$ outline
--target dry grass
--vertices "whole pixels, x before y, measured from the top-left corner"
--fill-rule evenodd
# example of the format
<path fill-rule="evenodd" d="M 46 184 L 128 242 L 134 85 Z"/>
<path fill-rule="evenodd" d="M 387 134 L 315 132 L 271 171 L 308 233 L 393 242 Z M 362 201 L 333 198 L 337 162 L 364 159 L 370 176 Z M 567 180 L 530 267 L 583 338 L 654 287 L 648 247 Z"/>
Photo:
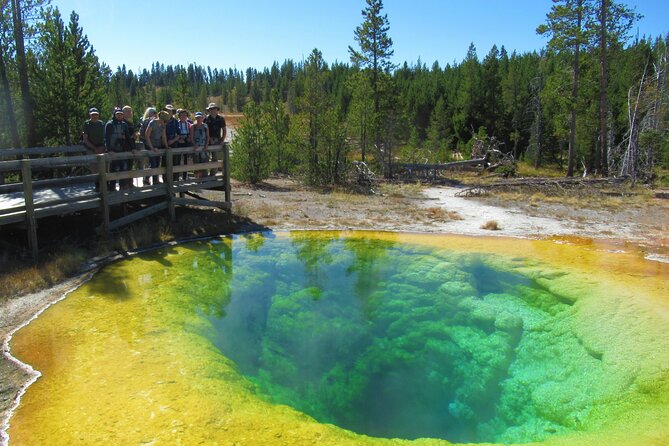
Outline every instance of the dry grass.
<path fill-rule="evenodd" d="M 75 249 L 67 251 L 63 251 L 49 259 L 36 266 L 32 265 L 17 268 L 4 274 L 0 275 L 0 301 L 6 300 L 13 296 L 35 292 L 52 286 L 62 281 L 71 276 L 80 270 L 81 266 L 87 257 L 87 252 L 79 249 Z"/>
<path fill-rule="evenodd" d="M 493 220 L 490 220 L 481 226 L 481 229 L 488 230 L 496 231 L 501 229 L 497 221 Z"/>
<path fill-rule="evenodd" d="M 606 209 L 614 211 L 630 207 L 640 208 L 652 203 L 653 195 L 649 189 L 637 187 L 633 190 L 629 188 L 613 189 L 606 189 L 588 188 L 573 190 L 560 190 L 550 191 L 546 190 L 538 191 L 500 191 L 491 196 L 494 201 L 524 204 L 534 207 L 544 204 L 558 204 L 570 207 L 574 209 Z"/>
<path fill-rule="evenodd" d="M 61 225 L 67 236 L 61 235 L 61 239 L 49 240 L 48 245 L 43 239 L 39 262 L 35 265 L 29 258 L 21 257 L 20 252 L 5 254 L 0 260 L 0 302 L 15 296 L 26 294 L 50 287 L 79 272 L 87 260 L 96 257 L 106 257 L 116 253 L 140 249 L 177 239 L 194 238 L 204 236 L 231 232 L 242 225 L 252 225 L 247 219 L 236 215 L 232 217 L 223 212 L 186 210 L 179 213 L 177 222 L 170 222 L 167 217 L 153 217 L 132 224 L 106 238 L 100 238 L 89 228 L 77 228 L 75 222 Z M 78 234 L 76 238 L 68 236 L 73 233 Z M 58 237 L 58 233 L 51 236 Z"/>
<path fill-rule="evenodd" d="M 561 171 L 553 167 L 548 168 L 544 167 L 536 168 L 532 165 L 521 161 L 517 163 L 517 176 L 524 177 L 564 177 L 564 172 Z"/>
<path fill-rule="evenodd" d="M 422 196 L 421 192 L 423 188 L 420 183 L 383 183 L 379 185 L 377 193 L 393 198 L 417 198 Z"/>
<path fill-rule="evenodd" d="M 440 207 L 431 207 L 425 209 L 426 215 L 428 219 L 433 220 L 441 221 L 458 220 L 463 220 L 463 217 L 458 214 L 457 212 L 453 211 L 447 211 Z"/>

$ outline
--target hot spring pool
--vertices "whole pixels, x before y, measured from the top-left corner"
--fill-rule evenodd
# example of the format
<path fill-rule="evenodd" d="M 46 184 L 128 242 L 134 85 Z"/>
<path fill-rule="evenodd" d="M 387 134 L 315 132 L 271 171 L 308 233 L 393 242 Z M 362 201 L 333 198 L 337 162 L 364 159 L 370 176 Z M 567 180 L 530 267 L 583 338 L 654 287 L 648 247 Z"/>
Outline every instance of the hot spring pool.
<path fill-rule="evenodd" d="M 585 240 L 566 242 L 367 232 L 291 232 L 229 237 L 168 248 L 115 262 L 14 335 L 11 353 L 43 374 L 27 391 L 10 421 L 10 444 L 239 444 L 243 445 L 360 444 L 415 444 L 480 443 L 613 444 L 666 444 L 669 432 L 669 265 L 646 260 L 631 247 L 623 251 Z"/>

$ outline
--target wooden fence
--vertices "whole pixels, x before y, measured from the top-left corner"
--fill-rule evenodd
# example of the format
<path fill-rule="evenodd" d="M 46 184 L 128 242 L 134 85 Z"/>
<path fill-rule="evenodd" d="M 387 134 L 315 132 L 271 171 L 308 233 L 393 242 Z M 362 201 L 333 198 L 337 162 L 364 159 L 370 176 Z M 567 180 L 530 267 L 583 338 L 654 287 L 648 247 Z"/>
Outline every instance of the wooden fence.
<path fill-rule="evenodd" d="M 189 158 L 194 152 L 192 147 L 161 150 L 158 155 L 163 160 L 161 168 L 140 168 L 117 172 L 109 172 L 112 161 L 129 160 L 141 165 L 151 156 L 157 156 L 154 152 L 143 150 L 128 152 L 93 155 L 87 154 L 82 146 L 25 149 L 0 149 L 0 179 L 17 180 L 0 186 L 0 226 L 15 223 L 25 223 L 28 235 L 28 243 L 34 258 L 38 256 L 37 229 L 37 220 L 49 216 L 70 214 L 84 210 L 99 209 L 101 217 L 99 232 L 106 233 L 137 220 L 165 210 L 169 213 L 171 219 L 175 220 L 175 207 L 192 205 L 231 209 L 229 158 L 229 149 L 227 144 L 208 147 L 214 161 L 174 165 L 173 156 Z M 135 183 L 135 179 L 162 175 L 163 183 L 149 186 L 140 186 L 119 190 L 107 190 L 109 182 L 125 181 Z M 131 202 L 143 202 L 148 204 L 139 210 L 114 220 L 110 218 L 112 207 Z M 205 200 L 193 192 L 205 189 L 224 190 L 224 201 Z M 195 177 L 197 172 L 206 172 L 199 178 Z M 188 179 L 182 179 L 185 171 Z"/>

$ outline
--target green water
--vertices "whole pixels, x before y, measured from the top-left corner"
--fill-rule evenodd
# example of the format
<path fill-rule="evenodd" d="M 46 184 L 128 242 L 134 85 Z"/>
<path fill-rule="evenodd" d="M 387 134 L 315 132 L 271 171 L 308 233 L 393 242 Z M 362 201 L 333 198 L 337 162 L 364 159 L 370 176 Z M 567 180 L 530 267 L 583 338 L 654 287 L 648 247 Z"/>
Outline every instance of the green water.
<path fill-rule="evenodd" d="M 611 401 L 619 396 L 610 384 L 599 353 L 585 348 L 571 329 L 574 302 L 539 285 L 538 277 L 530 278 L 518 272 L 527 266 L 523 259 L 501 259 L 493 255 L 460 253 L 371 238 L 328 238 L 296 233 L 286 238 L 253 235 L 230 245 L 215 245 L 196 266 L 212 270 L 206 286 L 195 278 L 184 285 L 215 297 L 199 309 L 212 324 L 205 334 L 255 385 L 258 393 L 272 402 L 292 406 L 322 422 L 331 423 L 369 436 L 410 439 L 430 437 L 459 442 L 531 442 L 578 430 L 598 401 Z M 218 275 L 226 280 L 210 280 Z"/>

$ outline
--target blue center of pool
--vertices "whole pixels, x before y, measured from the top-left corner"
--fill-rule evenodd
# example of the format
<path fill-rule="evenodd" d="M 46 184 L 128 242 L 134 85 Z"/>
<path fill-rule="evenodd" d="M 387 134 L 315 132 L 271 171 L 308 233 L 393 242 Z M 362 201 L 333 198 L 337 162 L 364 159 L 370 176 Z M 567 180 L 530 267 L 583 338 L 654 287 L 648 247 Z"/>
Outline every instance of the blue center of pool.
<path fill-rule="evenodd" d="M 220 254 L 234 261 L 234 275 L 223 291 L 230 294 L 223 305 L 204 308 L 213 328 L 207 337 L 256 385 L 257 392 L 275 403 L 289 405 L 321 421 L 371 436 L 409 439 L 431 437 L 460 442 L 501 441 L 529 442 L 577 429 L 579 424 L 570 417 L 575 411 L 586 417 L 588 406 L 553 408 L 555 415 L 536 405 L 533 395 L 571 361 L 586 359 L 596 364 L 600 359 L 588 354 L 569 331 L 570 300 L 550 293 L 518 270 L 525 266 L 522 260 L 453 252 L 374 239 L 317 237 L 296 234 L 286 239 L 274 239 L 256 235 Z"/>

